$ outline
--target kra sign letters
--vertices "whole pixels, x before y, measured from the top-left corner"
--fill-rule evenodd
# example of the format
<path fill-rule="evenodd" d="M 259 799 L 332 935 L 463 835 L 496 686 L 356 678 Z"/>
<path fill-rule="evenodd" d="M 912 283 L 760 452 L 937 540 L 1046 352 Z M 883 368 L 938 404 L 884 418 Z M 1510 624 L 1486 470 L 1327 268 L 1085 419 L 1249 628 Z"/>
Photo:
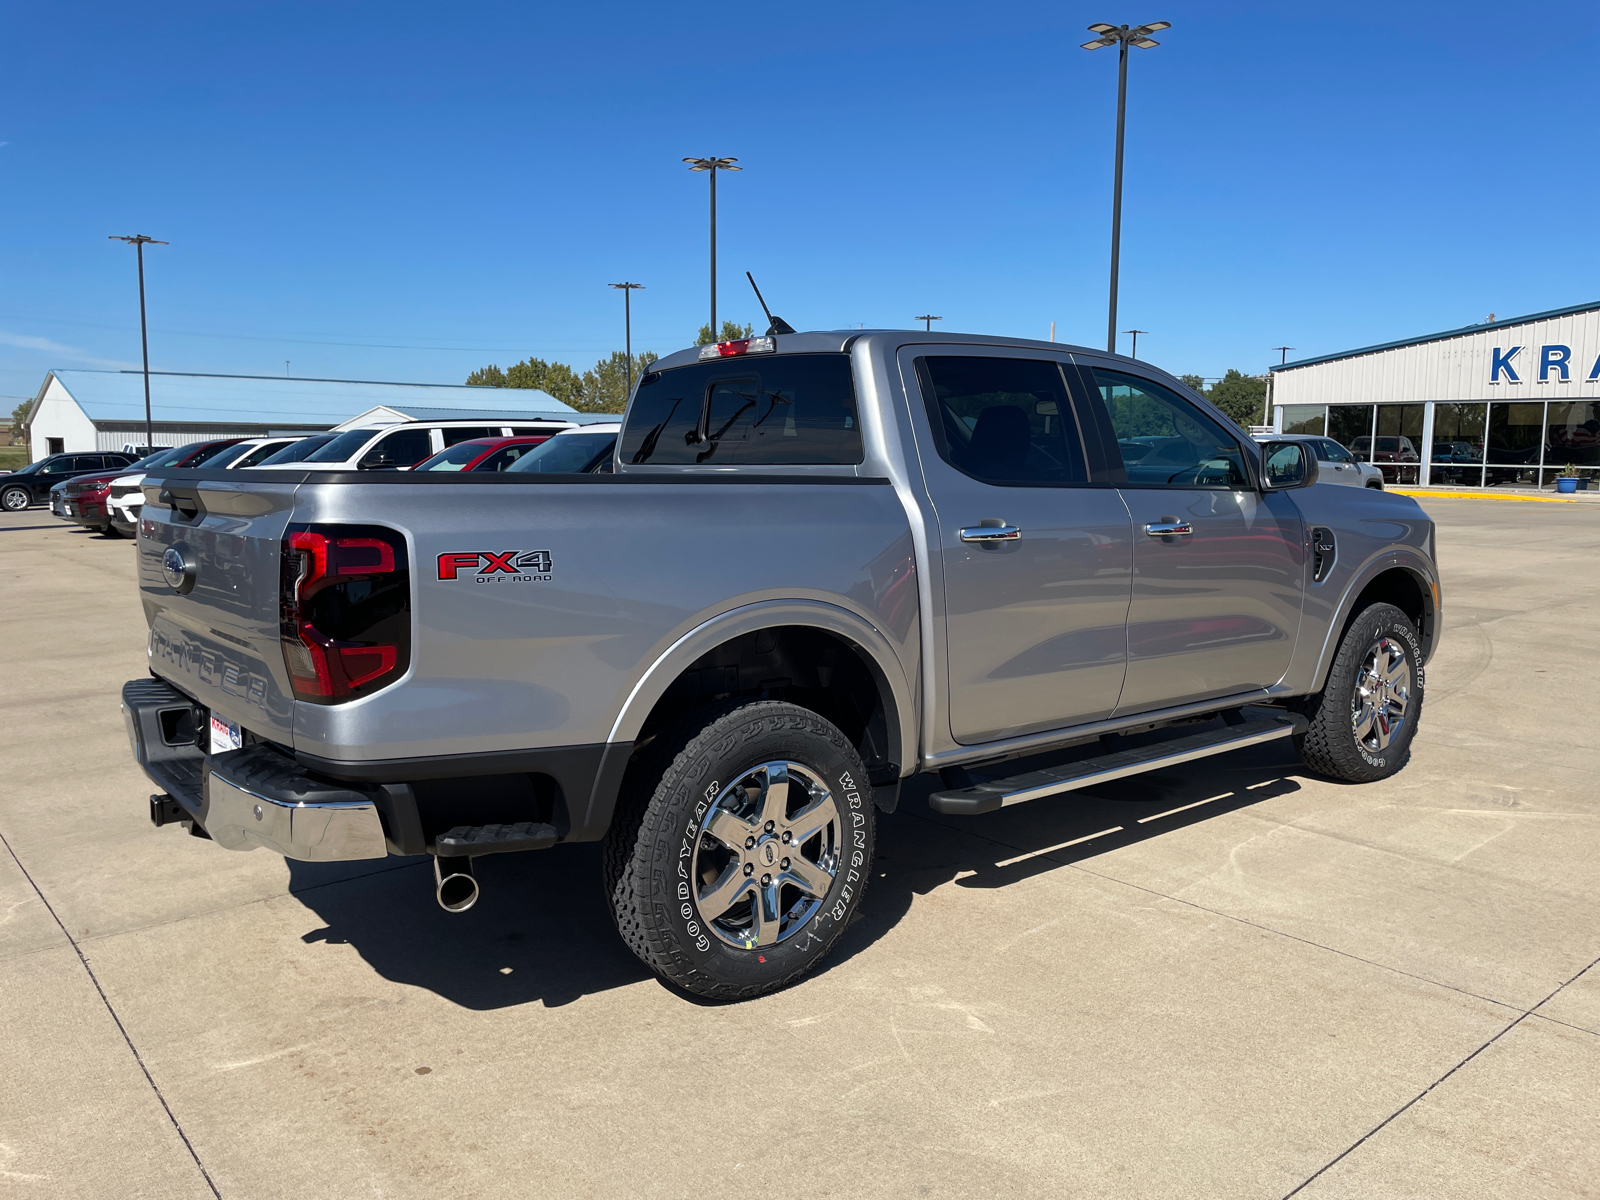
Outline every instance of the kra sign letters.
<path fill-rule="evenodd" d="M 1572 352 L 1569 346 L 1558 344 L 1546 344 L 1539 347 L 1538 364 L 1538 383 L 1548 383 L 1554 372 L 1559 382 L 1570 382 L 1569 369 Z M 1492 350 L 1490 384 L 1497 384 L 1503 381 L 1515 384 L 1522 382 L 1513 361 L 1525 347 L 1518 345 L 1506 350 L 1496 346 Z M 1597 357 L 1586 378 L 1587 382 L 1600 381 L 1600 357 Z"/>

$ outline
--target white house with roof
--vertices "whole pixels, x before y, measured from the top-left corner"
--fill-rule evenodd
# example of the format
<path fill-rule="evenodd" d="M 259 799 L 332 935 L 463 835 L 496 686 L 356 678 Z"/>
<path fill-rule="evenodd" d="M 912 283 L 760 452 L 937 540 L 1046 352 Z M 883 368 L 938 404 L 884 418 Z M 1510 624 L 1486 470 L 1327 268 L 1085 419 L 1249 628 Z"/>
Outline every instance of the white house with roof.
<path fill-rule="evenodd" d="M 174 446 L 209 439 L 404 423 L 409 421 L 501 418 L 571 420 L 575 410 L 537 389 L 203 374 L 153 371 L 150 376 L 154 444 Z M 140 371 L 52 370 L 45 377 L 26 422 L 26 436 L 32 461 L 62 451 L 118 450 L 145 442 L 144 383 Z"/>

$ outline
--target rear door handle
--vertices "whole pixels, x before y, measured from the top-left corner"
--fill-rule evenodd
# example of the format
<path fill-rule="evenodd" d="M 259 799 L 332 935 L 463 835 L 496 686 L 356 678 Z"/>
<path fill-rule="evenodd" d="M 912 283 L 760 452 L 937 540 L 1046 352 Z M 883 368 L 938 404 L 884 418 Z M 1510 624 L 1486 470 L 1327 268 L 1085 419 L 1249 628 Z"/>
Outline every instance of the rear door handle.
<path fill-rule="evenodd" d="M 1020 539 L 1021 528 L 1005 524 L 999 525 L 964 528 L 959 531 L 960 539 L 965 542 L 978 543 L 988 543 Z"/>
<path fill-rule="evenodd" d="M 1160 521 L 1147 524 L 1146 531 L 1149 536 L 1156 537 L 1192 535 L 1193 531 L 1192 524 L 1186 521 Z"/>

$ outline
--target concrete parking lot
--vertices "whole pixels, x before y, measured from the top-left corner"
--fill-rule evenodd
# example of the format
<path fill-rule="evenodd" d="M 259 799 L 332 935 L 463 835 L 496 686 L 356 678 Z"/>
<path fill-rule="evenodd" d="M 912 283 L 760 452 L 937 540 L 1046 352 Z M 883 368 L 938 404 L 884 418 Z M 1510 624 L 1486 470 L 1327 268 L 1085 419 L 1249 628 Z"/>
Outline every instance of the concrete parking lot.
<path fill-rule="evenodd" d="M 1600 506 L 1428 497 L 1440 529 L 1447 615 L 1412 764 L 1387 783 L 1355 787 L 1310 777 L 1283 742 L 966 821 L 933 816 L 913 789 L 880 828 L 881 858 L 860 919 L 822 971 L 794 990 L 740 1006 L 697 1005 L 657 984 L 617 941 L 604 909 L 592 846 L 483 861 L 484 900 L 462 917 L 436 908 L 426 859 L 316 866 L 233 852 L 147 822 L 148 783 L 130 760 L 117 709 L 118 687 L 145 669 L 131 546 L 64 526 L 39 510 L 0 517 L 0 738 L 0 1197 L 840 1196 L 1347 1197 L 1567 1197 L 1600 1195 L 1600 813 L 1594 786 L 1600 749 Z"/>

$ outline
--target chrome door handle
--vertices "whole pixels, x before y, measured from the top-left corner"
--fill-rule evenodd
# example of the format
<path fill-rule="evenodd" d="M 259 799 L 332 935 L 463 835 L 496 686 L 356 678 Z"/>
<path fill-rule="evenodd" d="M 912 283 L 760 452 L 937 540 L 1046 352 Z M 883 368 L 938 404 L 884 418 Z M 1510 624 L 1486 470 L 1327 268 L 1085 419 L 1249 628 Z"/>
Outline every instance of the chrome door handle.
<path fill-rule="evenodd" d="M 1161 521 L 1147 524 L 1146 531 L 1149 536 L 1156 537 L 1192 535 L 1193 531 L 1192 523 L 1185 521 Z"/>
<path fill-rule="evenodd" d="M 965 542 L 980 543 L 988 543 L 1020 539 L 1021 528 L 1005 524 L 1000 525 L 964 528 L 959 531 L 960 539 Z"/>

